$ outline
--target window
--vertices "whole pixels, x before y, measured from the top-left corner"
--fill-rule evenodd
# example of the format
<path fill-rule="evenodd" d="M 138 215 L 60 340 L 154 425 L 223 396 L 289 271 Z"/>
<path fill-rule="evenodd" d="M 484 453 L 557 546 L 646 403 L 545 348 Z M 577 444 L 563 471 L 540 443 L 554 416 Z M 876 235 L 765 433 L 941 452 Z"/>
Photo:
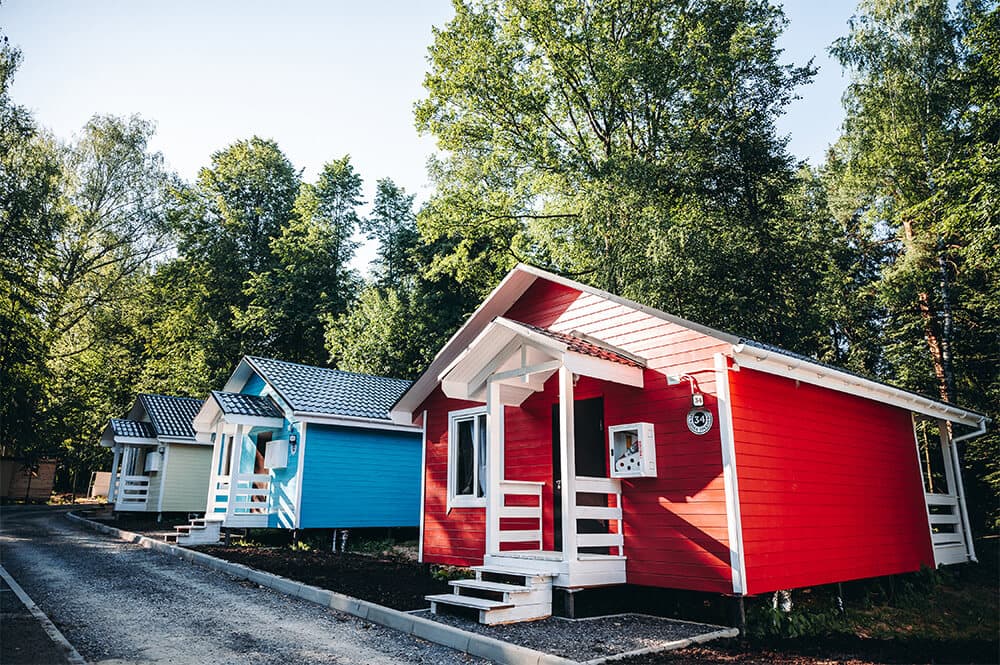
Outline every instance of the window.
<path fill-rule="evenodd" d="M 484 408 L 475 408 L 449 413 L 449 453 L 448 457 L 449 469 L 448 487 L 449 491 L 449 507 L 484 507 L 485 503 L 487 476 L 486 472 L 487 440 L 486 414 Z"/>

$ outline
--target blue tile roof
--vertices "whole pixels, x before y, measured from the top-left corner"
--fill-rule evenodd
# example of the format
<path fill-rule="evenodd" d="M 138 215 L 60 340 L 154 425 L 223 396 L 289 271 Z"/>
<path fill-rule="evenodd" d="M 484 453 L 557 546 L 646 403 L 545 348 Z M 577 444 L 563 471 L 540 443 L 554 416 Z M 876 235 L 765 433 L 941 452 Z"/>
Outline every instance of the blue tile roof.
<path fill-rule="evenodd" d="M 193 419 L 203 404 L 203 400 L 193 398 L 148 394 L 140 394 L 139 399 L 155 429 L 157 436 L 194 439 Z"/>
<path fill-rule="evenodd" d="M 283 414 L 269 397 L 219 391 L 212 391 L 211 395 L 219 405 L 223 413 L 246 416 L 270 418 L 283 418 Z"/>
<path fill-rule="evenodd" d="M 411 384 L 408 380 L 382 377 L 311 366 L 264 358 L 247 356 L 246 360 L 294 411 L 354 417 L 389 420 L 389 409 Z"/>
<path fill-rule="evenodd" d="M 157 435 L 152 423 L 148 422 L 125 419 L 111 419 L 110 424 L 115 436 L 155 439 Z"/>

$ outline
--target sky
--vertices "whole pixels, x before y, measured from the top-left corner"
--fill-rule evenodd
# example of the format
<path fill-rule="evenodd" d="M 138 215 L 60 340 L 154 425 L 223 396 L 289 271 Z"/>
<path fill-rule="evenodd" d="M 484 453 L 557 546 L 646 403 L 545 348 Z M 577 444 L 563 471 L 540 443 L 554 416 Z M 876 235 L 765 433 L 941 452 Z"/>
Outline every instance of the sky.
<path fill-rule="evenodd" d="M 424 167 L 434 148 L 433 138 L 418 135 L 413 122 L 413 104 L 425 94 L 422 85 L 433 26 L 442 27 L 453 15 L 450 0 L 299 0 L 261 2 L 254 0 L 174 0 L 168 2 L 101 0 L 0 0 L 0 29 L 24 55 L 10 92 L 15 102 L 31 109 L 38 123 L 63 140 L 73 137 L 93 114 L 138 115 L 156 122 L 157 132 L 151 147 L 163 153 L 169 167 L 191 181 L 215 152 L 252 135 L 274 139 L 307 180 L 313 180 L 326 162 L 347 154 L 365 182 L 365 197 L 370 203 L 377 179 L 388 177 L 424 202 L 432 191 Z M 821 163 L 827 146 L 836 139 L 842 118 L 840 98 L 847 80 L 825 49 L 845 32 L 856 3 L 837 0 L 790 0 L 783 5 L 789 22 L 781 41 L 785 62 L 804 64 L 812 57 L 820 69 L 813 83 L 801 89 L 779 122 L 779 132 L 790 136 L 790 153 L 815 165 Z M 360 250 L 354 264 L 364 271 L 375 250 L 369 245 Z"/>

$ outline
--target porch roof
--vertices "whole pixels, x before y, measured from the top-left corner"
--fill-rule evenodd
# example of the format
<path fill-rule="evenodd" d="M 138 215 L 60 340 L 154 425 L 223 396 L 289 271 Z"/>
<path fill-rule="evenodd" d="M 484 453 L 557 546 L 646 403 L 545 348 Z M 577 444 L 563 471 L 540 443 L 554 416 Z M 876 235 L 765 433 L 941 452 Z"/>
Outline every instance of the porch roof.
<path fill-rule="evenodd" d="M 194 418 L 194 426 L 200 440 L 206 443 L 210 442 L 210 432 L 220 418 L 223 422 L 233 425 L 248 425 L 252 427 L 278 428 L 284 425 L 284 414 L 271 397 L 211 390 L 210 396 Z"/>
<path fill-rule="evenodd" d="M 544 382 L 562 366 L 577 374 L 637 387 L 643 387 L 644 359 L 595 339 L 572 333 L 562 333 L 497 316 L 486 328 L 438 377 L 446 395 L 453 398 L 484 401 L 486 382 L 491 379 L 502 383 L 505 403 L 520 404 L 530 393 L 543 390 Z"/>
<path fill-rule="evenodd" d="M 156 445 L 158 441 L 154 427 L 150 422 L 128 419 L 111 419 L 102 434 L 100 442 L 102 446 L 111 447 L 116 443 L 120 443 L 140 445 Z"/>

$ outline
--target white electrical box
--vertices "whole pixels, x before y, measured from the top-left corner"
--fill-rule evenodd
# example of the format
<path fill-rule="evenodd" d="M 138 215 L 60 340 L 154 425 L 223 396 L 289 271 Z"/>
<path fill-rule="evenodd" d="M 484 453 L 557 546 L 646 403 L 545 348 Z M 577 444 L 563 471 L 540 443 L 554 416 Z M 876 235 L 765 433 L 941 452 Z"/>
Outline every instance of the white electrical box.
<path fill-rule="evenodd" d="M 270 469 L 281 469 L 286 468 L 288 460 L 289 450 L 289 439 L 276 439 L 267 443 L 265 453 L 264 467 Z"/>
<path fill-rule="evenodd" d="M 146 455 L 145 459 L 144 470 L 146 472 L 157 472 L 160 470 L 161 466 L 162 455 L 156 451 L 150 450 Z"/>
<path fill-rule="evenodd" d="M 636 477 L 656 477 L 656 454 L 654 428 L 652 423 L 641 422 L 611 426 L 608 430 L 611 477 L 623 478 Z"/>

